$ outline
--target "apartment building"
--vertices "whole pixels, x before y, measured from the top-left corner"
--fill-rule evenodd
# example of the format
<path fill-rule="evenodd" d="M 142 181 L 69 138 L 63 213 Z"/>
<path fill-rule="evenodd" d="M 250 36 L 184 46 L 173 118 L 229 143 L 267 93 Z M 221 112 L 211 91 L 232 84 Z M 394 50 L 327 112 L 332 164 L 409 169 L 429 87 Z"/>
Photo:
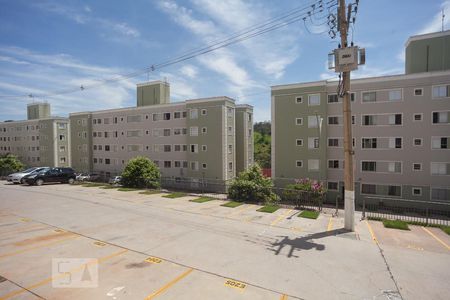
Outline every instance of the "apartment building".
<path fill-rule="evenodd" d="M 28 166 L 39 166 L 66 167 L 71 165 L 70 144 L 70 125 L 67 118 L 57 117 L 52 117 L 50 113 L 50 104 L 37 102 L 28 104 L 27 109 L 28 115 L 27 120 L 15 121 L 9 120 L 0 123 L 0 155 L 11 154 L 17 155 L 20 160 Z"/>
<path fill-rule="evenodd" d="M 383 198 L 435 201 L 450 201 L 450 69 L 448 65 L 448 53 L 450 53 L 450 30 L 442 33 L 412 37 L 408 40 L 406 62 L 408 74 L 359 79 L 352 80 L 351 90 L 354 160 L 355 195 L 357 202 L 361 202 L 362 198 L 371 199 L 376 197 Z M 328 201 L 334 201 L 339 194 L 343 198 L 343 126 L 342 99 L 337 94 L 338 81 L 318 81 L 314 82 L 272 86 L 272 176 L 278 186 L 283 186 L 299 178 L 311 178 L 326 182 L 328 189 Z M 440 52 L 441 58 L 432 57 L 433 63 L 428 63 L 428 70 L 426 61 L 432 59 L 425 54 L 433 52 L 435 47 L 442 50 L 443 44 L 446 50 Z M 433 61 L 440 61 L 442 65 L 437 65 Z M 433 71 L 427 72 L 431 65 Z M 429 51 L 420 51 L 424 47 Z"/>
<path fill-rule="evenodd" d="M 237 172 L 253 163 L 253 155 L 248 153 L 253 150 L 253 136 L 252 107 L 248 105 L 236 105 L 233 99 L 226 97 L 217 97 L 188 100 L 182 102 L 170 103 L 170 86 L 167 82 L 156 81 L 137 85 L 137 107 L 132 107 L 70 114 L 72 147 L 72 165 L 76 170 L 84 172 L 99 172 L 107 177 L 120 174 L 129 160 L 137 156 L 146 156 L 155 162 L 159 167 L 163 176 L 179 180 L 186 179 L 194 180 L 205 179 L 212 181 L 225 182 L 235 177 Z"/>

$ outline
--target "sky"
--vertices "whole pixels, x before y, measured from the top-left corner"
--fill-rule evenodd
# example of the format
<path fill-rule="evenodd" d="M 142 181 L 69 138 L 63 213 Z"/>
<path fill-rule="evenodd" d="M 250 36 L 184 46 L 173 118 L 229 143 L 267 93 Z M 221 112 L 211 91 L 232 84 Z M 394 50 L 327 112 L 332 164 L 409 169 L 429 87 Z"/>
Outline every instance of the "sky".
<path fill-rule="evenodd" d="M 238 102 L 254 105 L 255 121 L 270 120 L 270 86 L 284 84 L 336 78 L 336 74 L 327 70 L 327 54 L 338 45 L 337 39 L 330 39 L 325 13 L 320 14 L 310 6 L 319 0 L 186 0 L 182 1 L 170 0 L 97 1 L 55 0 L 0 0 L 0 121 L 26 119 L 26 104 L 35 101 L 47 101 L 52 105 L 52 115 L 65 116 L 74 112 L 136 106 L 136 84 L 150 80 L 166 80 L 171 84 L 171 102 L 217 96 L 229 96 Z M 404 45 L 410 35 L 441 31 L 441 11 L 446 12 L 445 29 L 450 29 L 450 0 L 360 0 L 355 22 L 349 36 L 357 46 L 366 48 L 366 65 L 353 73 L 352 78 L 404 73 Z M 318 14 L 276 30 L 212 52 L 131 78 L 82 90 L 103 80 L 134 72 L 179 56 L 191 50 L 204 46 L 254 25 L 303 7 Z M 76 92 L 59 95 L 50 94 L 67 89 Z"/>

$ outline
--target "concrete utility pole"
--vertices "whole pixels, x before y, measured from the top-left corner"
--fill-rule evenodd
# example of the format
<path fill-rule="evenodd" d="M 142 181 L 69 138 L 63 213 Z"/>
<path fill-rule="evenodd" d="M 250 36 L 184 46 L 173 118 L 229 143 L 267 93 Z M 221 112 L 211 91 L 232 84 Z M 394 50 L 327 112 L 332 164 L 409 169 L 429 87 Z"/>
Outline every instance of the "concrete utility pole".
<path fill-rule="evenodd" d="M 345 224 L 344 228 L 351 231 L 354 231 L 354 221 L 355 199 L 353 171 L 353 155 L 352 134 L 351 113 L 350 90 L 350 71 L 342 71 L 343 90 L 342 88 L 343 96 L 344 148 L 344 184 L 345 188 L 344 192 Z M 351 6 L 349 6 L 348 14 L 346 14 L 346 5 L 345 0 L 339 0 L 339 28 L 341 39 L 341 48 L 347 48 L 348 46 L 347 39 L 350 15 L 351 13 Z"/>

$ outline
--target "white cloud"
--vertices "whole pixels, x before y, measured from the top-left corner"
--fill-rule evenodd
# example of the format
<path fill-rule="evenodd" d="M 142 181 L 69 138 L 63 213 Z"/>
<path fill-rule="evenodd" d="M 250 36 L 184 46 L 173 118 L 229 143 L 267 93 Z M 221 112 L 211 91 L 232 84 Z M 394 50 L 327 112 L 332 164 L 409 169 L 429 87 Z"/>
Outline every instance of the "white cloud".
<path fill-rule="evenodd" d="M 431 21 L 427 24 L 420 30 L 416 33 L 419 34 L 425 34 L 429 33 L 438 32 L 442 30 L 442 10 L 444 10 L 446 17 L 444 20 L 444 27 L 447 27 L 447 30 L 450 23 L 450 0 L 445 0 L 441 5 L 441 9 L 435 15 Z"/>
<path fill-rule="evenodd" d="M 198 70 L 195 66 L 191 65 L 184 65 L 182 68 L 181 66 L 180 73 L 183 75 L 189 78 L 194 79 L 196 78 L 198 74 Z"/>
<path fill-rule="evenodd" d="M 29 64 L 28 62 L 20 60 L 18 60 L 12 57 L 6 56 L 0 56 L 0 62 L 6 62 L 14 64 Z"/>

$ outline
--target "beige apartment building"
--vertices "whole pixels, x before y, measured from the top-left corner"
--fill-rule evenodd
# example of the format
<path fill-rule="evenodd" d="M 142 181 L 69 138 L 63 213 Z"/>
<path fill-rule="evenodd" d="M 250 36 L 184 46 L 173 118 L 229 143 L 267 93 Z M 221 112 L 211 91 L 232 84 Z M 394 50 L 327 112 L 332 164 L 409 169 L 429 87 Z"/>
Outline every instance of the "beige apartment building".
<path fill-rule="evenodd" d="M 146 156 L 158 165 L 163 177 L 175 180 L 189 180 L 195 184 L 199 179 L 218 182 L 225 182 L 235 177 L 237 173 L 243 170 L 253 163 L 253 111 L 250 105 L 236 105 L 233 99 L 226 97 L 217 97 L 187 100 L 182 102 L 170 103 L 170 86 L 167 82 L 156 81 L 137 85 L 137 106 L 134 107 L 87 112 L 71 113 L 69 118 L 71 123 L 72 157 L 72 166 L 79 172 L 96 172 L 108 177 L 120 174 L 129 160 L 137 156 Z"/>
<path fill-rule="evenodd" d="M 17 155 L 20 160 L 27 166 L 39 166 L 62 167 L 71 166 L 71 157 L 70 148 L 71 144 L 70 137 L 70 126 L 68 118 L 56 117 L 52 117 L 50 111 L 50 104 L 46 103 L 32 103 L 27 106 L 28 117 L 27 120 L 17 121 L 8 121 L 0 122 L 0 155 L 11 154 Z"/>
<path fill-rule="evenodd" d="M 381 199 L 400 199 L 450 202 L 450 30 L 439 33 L 411 37 L 406 44 L 406 74 L 352 80 L 351 89 L 354 161 L 355 195 L 357 203 L 361 203 L 363 198 L 377 202 Z M 338 194 L 343 200 L 343 133 L 342 100 L 336 93 L 338 81 L 318 81 L 314 82 L 272 86 L 272 176 L 278 186 L 283 186 L 299 178 L 311 178 L 326 182 L 328 189 L 328 201 L 334 202 Z"/>

